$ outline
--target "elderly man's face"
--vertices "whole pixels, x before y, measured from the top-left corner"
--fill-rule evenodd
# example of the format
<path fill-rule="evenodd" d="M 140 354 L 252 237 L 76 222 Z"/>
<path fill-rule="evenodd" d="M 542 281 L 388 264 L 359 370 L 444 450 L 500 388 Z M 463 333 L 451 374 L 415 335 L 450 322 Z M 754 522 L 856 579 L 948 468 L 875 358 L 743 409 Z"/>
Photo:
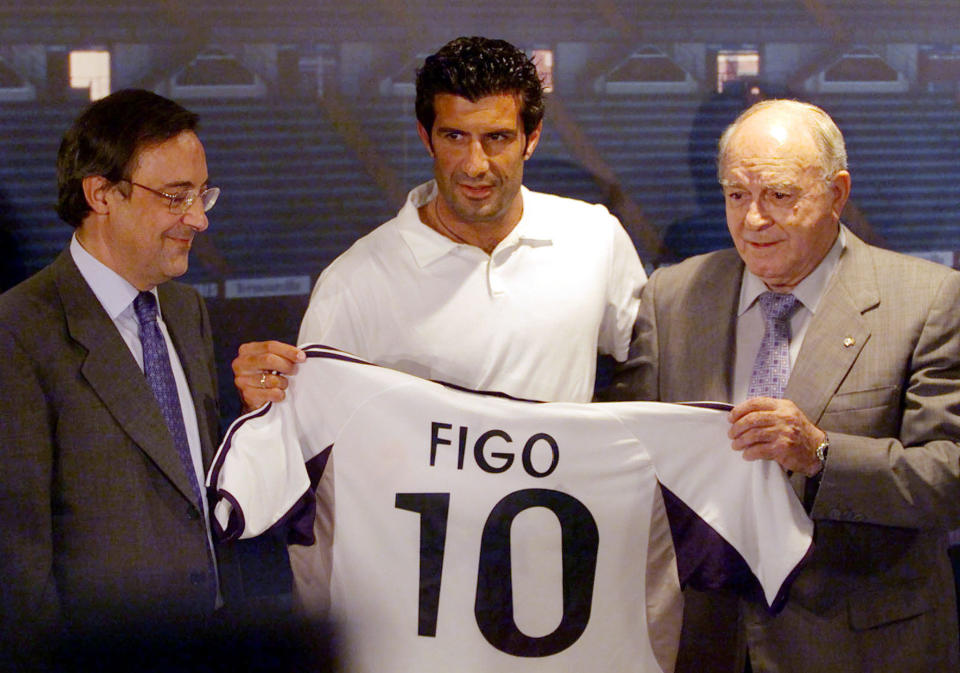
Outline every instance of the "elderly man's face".
<path fill-rule="evenodd" d="M 771 112 L 760 112 L 745 121 L 730 140 L 721 169 L 727 224 L 735 246 L 748 269 L 775 291 L 789 292 L 817 266 L 829 250 L 837 236 L 839 217 L 849 191 L 849 173 L 842 171 L 830 181 L 824 179 L 817 145 L 810 134 L 795 117 Z"/>

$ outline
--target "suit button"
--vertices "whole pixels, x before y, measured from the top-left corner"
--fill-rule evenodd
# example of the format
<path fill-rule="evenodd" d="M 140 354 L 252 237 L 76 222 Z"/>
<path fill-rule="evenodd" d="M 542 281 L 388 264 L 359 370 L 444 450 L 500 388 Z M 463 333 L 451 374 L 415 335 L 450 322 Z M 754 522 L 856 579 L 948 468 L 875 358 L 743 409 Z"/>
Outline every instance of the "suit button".
<path fill-rule="evenodd" d="M 186 512 L 188 519 L 195 520 L 199 519 L 200 515 L 199 511 L 192 505 L 188 505 Z"/>
<path fill-rule="evenodd" d="M 200 572 L 191 572 L 189 577 L 191 584 L 195 585 L 199 585 L 203 584 L 206 580 L 206 573 Z"/>

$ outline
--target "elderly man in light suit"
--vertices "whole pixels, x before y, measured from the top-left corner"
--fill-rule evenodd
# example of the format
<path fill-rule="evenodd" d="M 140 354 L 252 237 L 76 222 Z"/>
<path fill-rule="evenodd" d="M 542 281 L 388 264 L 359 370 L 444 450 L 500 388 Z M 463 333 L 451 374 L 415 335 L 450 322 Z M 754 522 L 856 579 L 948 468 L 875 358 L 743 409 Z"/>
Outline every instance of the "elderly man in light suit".
<path fill-rule="evenodd" d="M 777 617 L 717 592 L 689 592 L 678 671 L 850 672 L 958 671 L 957 618 L 945 532 L 960 523 L 960 272 L 867 245 L 838 221 L 851 186 L 842 135 L 826 113 L 813 105 L 780 100 L 760 102 L 743 113 L 721 138 L 718 167 L 734 249 L 698 256 L 654 273 L 644 292 L 630 359 L 617 376 L 615 397 L 670 401 L 710 399 L 732 402 L 730 439 L 746 460 L 774 460 L 787 471 L 816 524 L 815 553 L 794 584 L 786 609 Z M 766 318 L 761 299 L 769 291 L 771 302 L 791 293 L 798 301 L 784 318 Z M 778 394 L 756 395 L 757 387 L 779 366 L 785 388 Z M 784 355 L 778 363 L 771 360 L 767 331 Z"/>

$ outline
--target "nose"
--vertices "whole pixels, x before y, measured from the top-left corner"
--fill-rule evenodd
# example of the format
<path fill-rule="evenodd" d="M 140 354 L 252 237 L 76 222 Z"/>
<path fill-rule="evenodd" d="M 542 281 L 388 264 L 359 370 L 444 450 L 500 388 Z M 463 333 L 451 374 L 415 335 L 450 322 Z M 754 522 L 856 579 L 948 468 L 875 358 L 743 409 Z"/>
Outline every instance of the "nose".
<path fill-rule="evenodd" d="M 206 230 L 209 224 L 207 216 L 201 199 L 197 198 L 184 213 L 180 219 L 183 223 L 198 232 Z"/>
<path fill-rule="evenodd" d="M 473 141 L 468 145 L 467 154 L 463 167 L 464 172 L 470 177 L 478 177 L 486 173 L 489 168 L 489 161 L 481 141 L 478 139 Z"/>
<path fill-rule="evenodd" d="M 763 210 L 758 199 L 752 199 L 744 218 L 744 223 L 747 228 L 758 230 L 766 228 L 770 223 L 770 219 Z"/>

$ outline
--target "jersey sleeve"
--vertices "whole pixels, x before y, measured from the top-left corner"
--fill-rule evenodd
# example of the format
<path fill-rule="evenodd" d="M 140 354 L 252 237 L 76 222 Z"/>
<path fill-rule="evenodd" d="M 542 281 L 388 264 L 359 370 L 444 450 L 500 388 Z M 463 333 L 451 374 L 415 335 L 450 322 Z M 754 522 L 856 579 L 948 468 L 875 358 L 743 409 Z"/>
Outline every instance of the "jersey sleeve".
<path fill-rule="evenodd" d="M 598 345 L 601 353 L 613 356 L 618 362 L 626 361 L 632 336 L 632 329 L 639 309 L 640 293 L 647 280 L 646 274 L 633 243 L 618 220 L 611 215 L 611 238 L 609 255 L 610 263 L 603 317 L 600 329 Z"/>
<path fill-rule="evenodd" d="M 727 423 L 725 411 L 662 403 L 630 403 L 622 406 L 622 414 L 646 446 L 654 463 L 668 513 L 681 582 L 703 589 L 728 588 L 748 598 L 761 598 L 772 612 L 781 608 L 793 578 L 811 553 L 813 526 L 783 471 L 773 461 L 746 461 L 727 446 L 718 446 L 697 439 L 725 435 Z M 644 429 L 643 417 L 651 408 L 661 420 L 673 416 L 682 421 L 683 433 L 651 435 L 649 428 Z"/>
<path fill-rule="evenodd" d="M 215 457 L 207 478 L 207 488 L 214 491 L 214 525 L 218 536 L 227 539 L 254 537 L 274 528 L 283 527 L 291 544 L 313 544 L 313 522 L 316 510 L 314 491 L 323 473 L 339 432 L 360 402 L 372 393 L 367 374 L 380 368 L 343 351 L 315 344 L 303 346 L 307 359 L 292 378 L 284 402 L 268 404 L 239 418 L 231 425 Z M 352 367 L 324 366 L 331 362 L 352 363 Z"/>
<path fill-rule="evenodd" d="M 207 488 L 213 492 L 213 526 L 219 538 L 230 539 L 254 537 L 289 521 L 292 531 L 302 531 L 310 537 L 315 504 L 307 468 L 310 448 L 301 444 L 295 409 L 292 404 L 272 403 L 239 418 L 232 424 L 219 448 L 207 477 Z M 291 534 L 291 542 L 296 541 L 296 536 Z"/>

